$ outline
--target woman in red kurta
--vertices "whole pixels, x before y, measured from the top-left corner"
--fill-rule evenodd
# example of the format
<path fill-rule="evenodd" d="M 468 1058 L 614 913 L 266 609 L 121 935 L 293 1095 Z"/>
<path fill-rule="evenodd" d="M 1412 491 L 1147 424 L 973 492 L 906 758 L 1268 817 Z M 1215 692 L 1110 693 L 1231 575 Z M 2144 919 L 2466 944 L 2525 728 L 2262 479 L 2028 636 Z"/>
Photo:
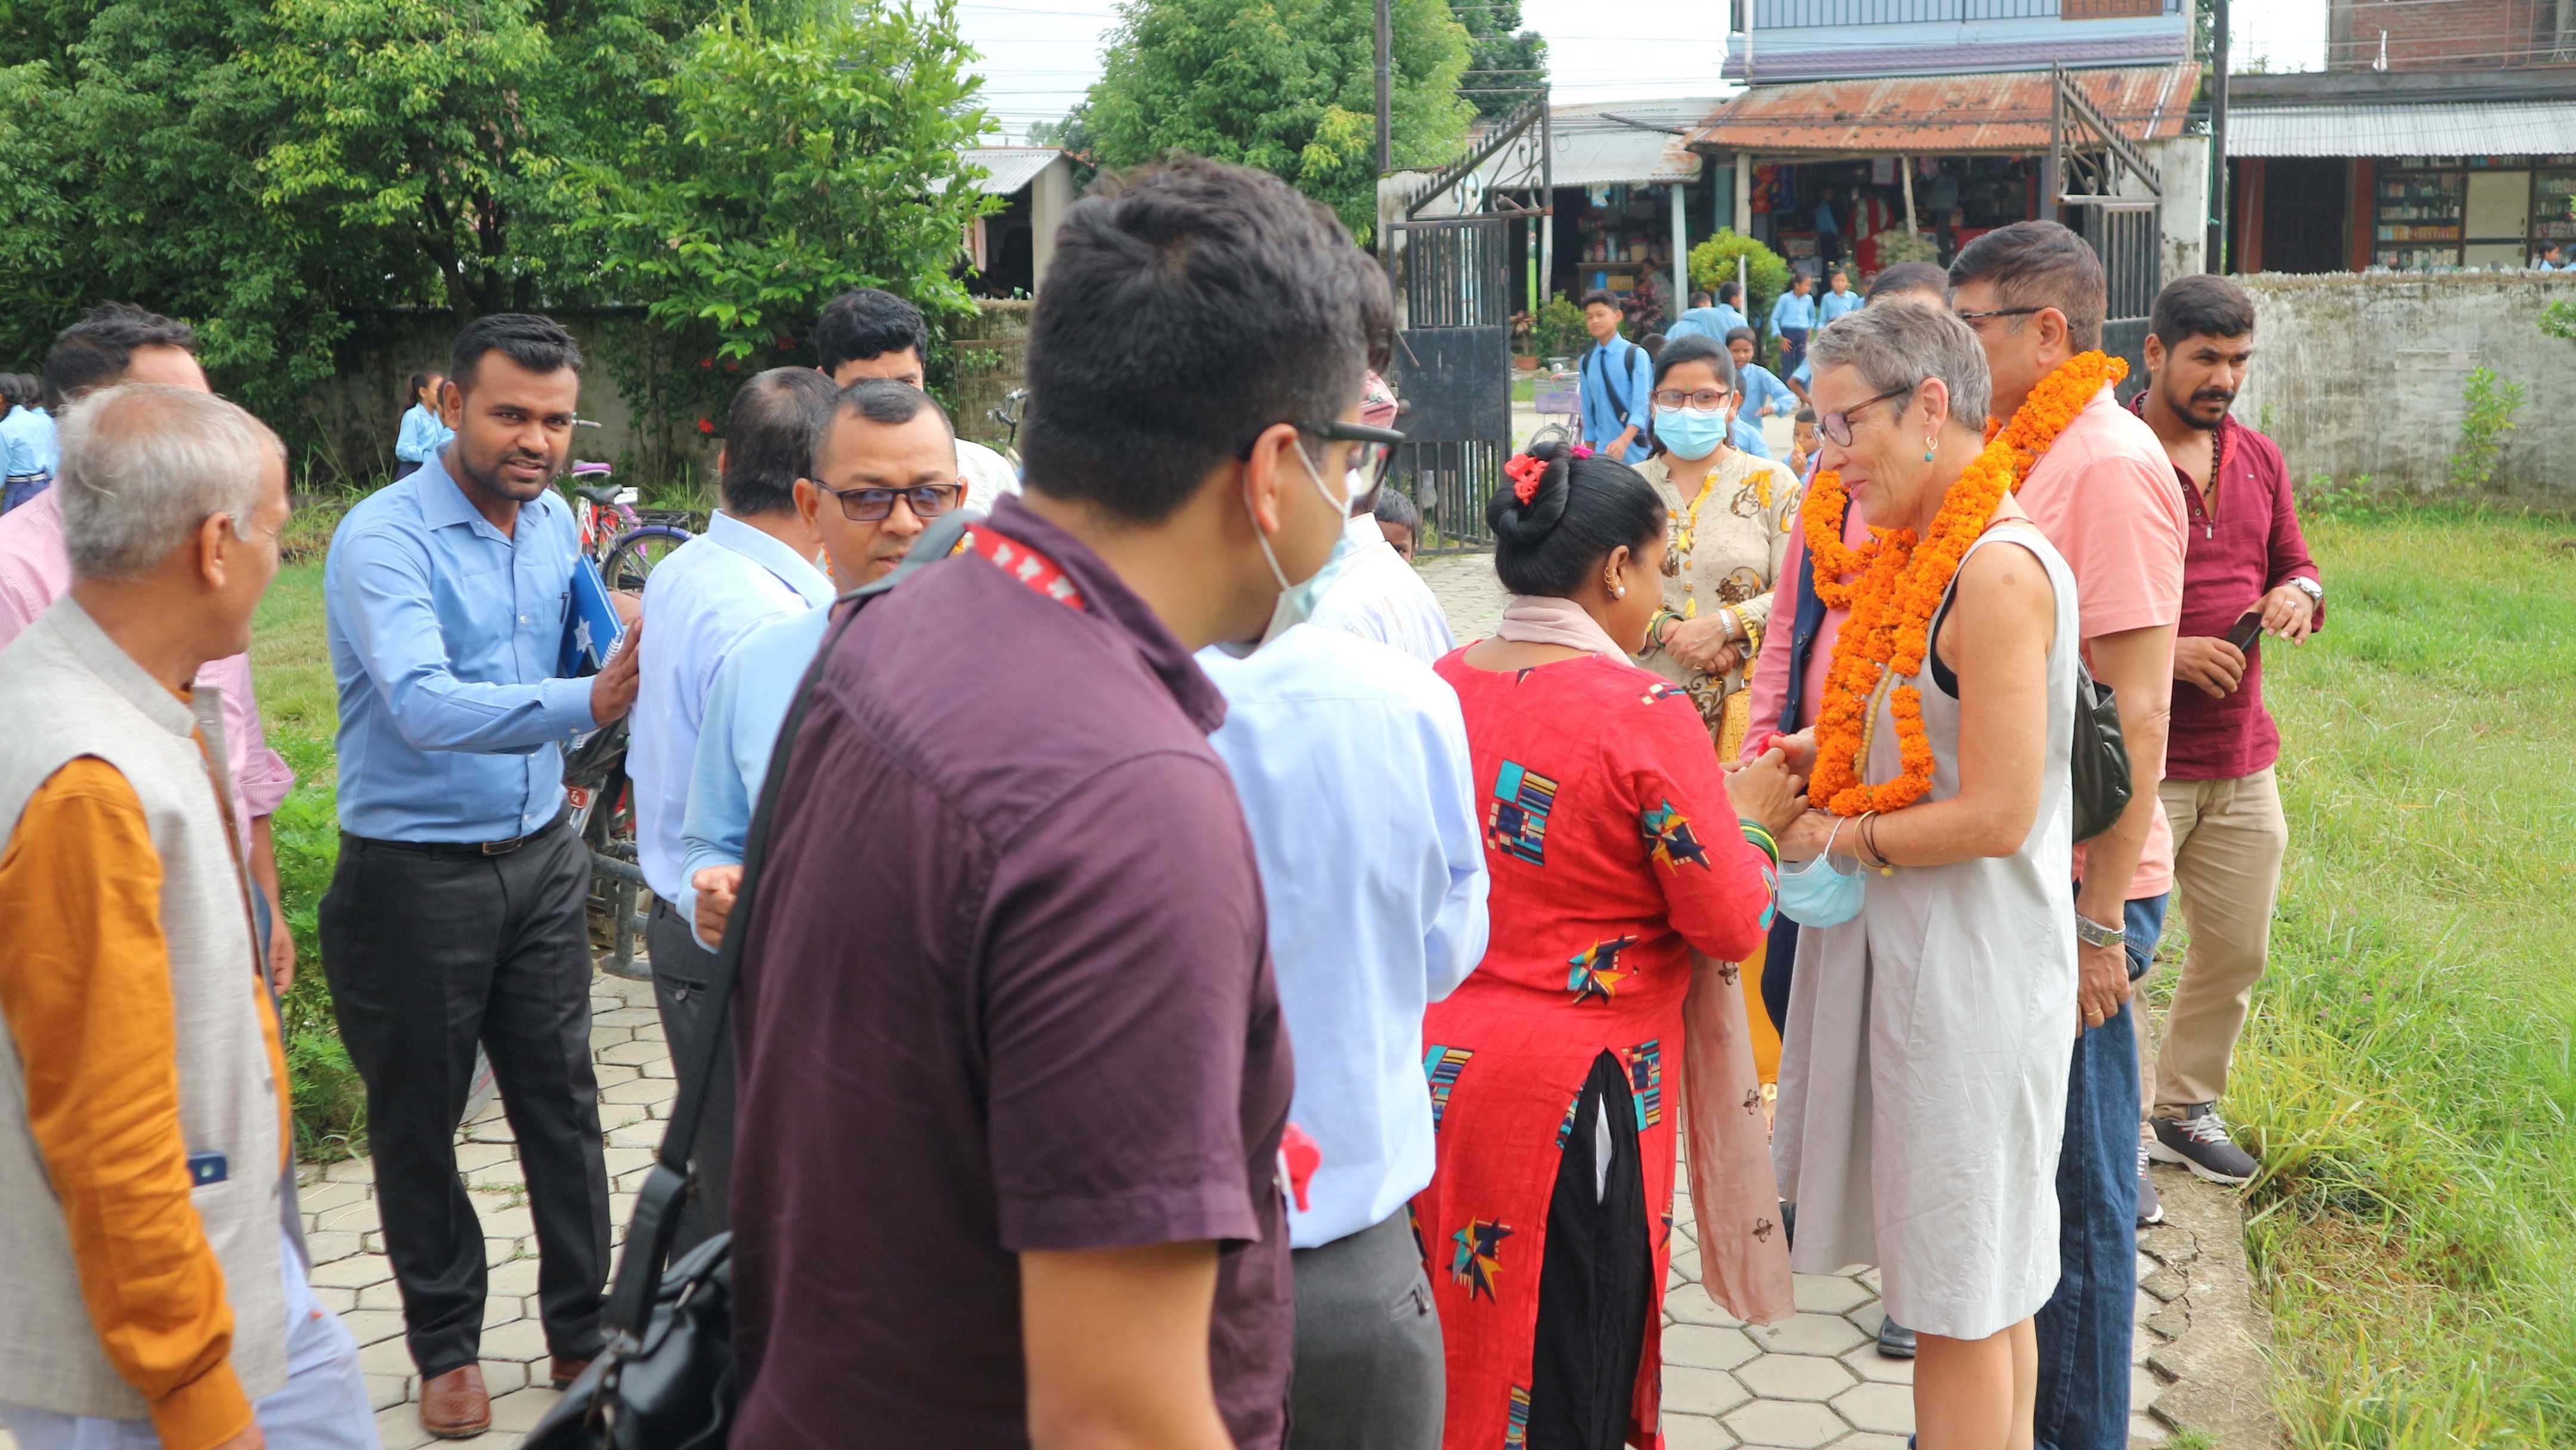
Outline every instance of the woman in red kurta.
<path fill-rule="evenodd" d="M 1511 464 L 1514 485 L 1491 508 L 1501 580 L 1516 596 L 1497 633 L 1437 663 L 1462 700 L 1485 825 L 1492 944 L 1477 972 L 1425 1018 L 1425 1070 L 1432 1088 L 1439 1157 L 1435 1178 L 1413 1204 L 1448 1349 L 1445 1445 L 1456 1450 L 1596 1450 L 1657 1443 L 1662 1293 L 1669 1254 L 1685 1055 L 1692 1070 L 1694 1177 L 1708 1283 L 1750 1320 L 1788 1313 L 1789 1282 L 1739 991 L 1727 966 L 1760 946 L 1775 894 L 1768 833 L 1797 815 L 1799 786 L 1776 757 L 1735 773 L 1722 770 L 1689 697 L 1628 660 L 1658 602 L 1667 522 L 1653 487 L 1627 466 L 1544 443 Z M 1693 993 L 1699 974 L 1725 989 Z"/>

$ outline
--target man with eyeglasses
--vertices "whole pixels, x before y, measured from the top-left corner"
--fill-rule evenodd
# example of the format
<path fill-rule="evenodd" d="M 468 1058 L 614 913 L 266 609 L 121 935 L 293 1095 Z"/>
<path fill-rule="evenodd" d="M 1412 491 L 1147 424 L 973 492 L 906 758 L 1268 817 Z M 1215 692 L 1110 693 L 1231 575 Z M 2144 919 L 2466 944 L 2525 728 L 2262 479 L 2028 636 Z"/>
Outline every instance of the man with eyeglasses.
<path fill-rule="evenodd" d="M 770 622 L 818 610 L 834 597 L 831 583 L 813 561 L 817 533 L 796 507 L 796 487 L 808 470 L 813 439 L 828 418 L 839 389 L 815 370 L 781 366 L 752 377 L 732 398 L 718 464 L 721 503 L 704 534 L 671 553 L 647 578 L 642 606 L 654 625 L 652 645 L 642 658 L 626 763 L 633 791 L 639 865 L 653 894 L 645 931 L 658 1009 L 674 1062 L 685 1072 L 705 1031 L 706 980 L 715 959 L 694 934 L 683 834 L 702 720 L 720 668 L 745 640 Z M 726 1203 L 717 1187 L 727 1181 L 731 1142 L 731 1073 L 726 1072 L 696 1146 L 701 1188 L 687 1201 L 673 1253 L 680 1256 L 727 1226 Z"/>
<path fill-rule="evenodd" d="M 1387 539 L 1378 524 L 1377 509 L 1394 457 L 1394 444 L 1362 442 L 1347 480 L 1350 500 L 1345 544 L 1339 547 L 1330 590 L 1317 599 L 1311 618 L 1315 624 L 1395 647 L 1429 664 L 1456 647 L 1446 615 L 1428 584 Z M 1399 412 L 1398 400 L 1376 372 L 1370 372 L 1364 391 L 1361 420 L 1366 427 L 1390 429 Z"/>

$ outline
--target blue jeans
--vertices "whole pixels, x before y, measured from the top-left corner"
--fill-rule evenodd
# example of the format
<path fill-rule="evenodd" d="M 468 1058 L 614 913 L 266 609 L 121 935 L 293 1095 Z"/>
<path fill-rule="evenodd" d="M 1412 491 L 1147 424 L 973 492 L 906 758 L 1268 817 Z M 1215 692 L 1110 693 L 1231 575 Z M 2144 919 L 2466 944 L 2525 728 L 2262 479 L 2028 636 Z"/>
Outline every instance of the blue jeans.
<path fill-rule="evenodd" d="M 2129 1441 L 2130 1356 L 2134 1323 L 2140 1072 L 2132 1015 L 2141 1006 L 2133 1000 L 2100 1026 L 2081 1033 L 2073 1049 L 2063 1144 L 2056 1182 L 2061 1218 L 2061 1281 L 2036 1318 L 2039 1375 L 2034 1440 L 2040 1450 L 2124 1450 Z M 2131 982 L 2144 975 L 2162 935 L 2168 896 L 2128 901 L 2124 921 Z"/>
<path fill-rule="evenodd" d="M 6 513 L 33 499 L 51 485 L 51 474 L 32 475 L 13 475 L 0 484 L 0 513 Z"/>

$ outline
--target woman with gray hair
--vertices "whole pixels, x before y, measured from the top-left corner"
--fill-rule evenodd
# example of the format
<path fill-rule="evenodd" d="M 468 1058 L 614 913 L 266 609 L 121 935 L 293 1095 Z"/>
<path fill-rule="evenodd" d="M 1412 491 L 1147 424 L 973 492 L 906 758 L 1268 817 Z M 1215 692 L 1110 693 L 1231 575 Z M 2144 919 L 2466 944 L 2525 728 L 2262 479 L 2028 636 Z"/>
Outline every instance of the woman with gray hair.
<path fill-rule="evenodd" d="M 2079 642 L 2073 575 L 2012 498 L 2014 447 L 1981 437 L 1990 387 L 1986 360 L 1971 330 L 1945 310 L 1885 306 L 1846 316 L 1815 340 L 1813 393 L 1822 448 L 1804 519 L 1820 596 L 1849 605 L 1814 728 L 1782 743 L 1810 770 L 1813 810 L 1782 837 L 1782 910 L 1803 923 L 1784 1043 L 1774 1155 L 1784 1196 L 1798 1205 L 1792 1267 L 1823 1273 L 1857 1261 L 1881 1265 L 1886 1313 L 1917 1330 L 1916 1427 L 1925 1450 L 2030 1446 L 2038 1364 L 2032 1318 L 2059 1281 L 2056 1174 L 2075 988 L 2069 766 Z M 1842 546 L 1844 508 L 1858 507 L 1880 534 L 1857 550 Z"/>

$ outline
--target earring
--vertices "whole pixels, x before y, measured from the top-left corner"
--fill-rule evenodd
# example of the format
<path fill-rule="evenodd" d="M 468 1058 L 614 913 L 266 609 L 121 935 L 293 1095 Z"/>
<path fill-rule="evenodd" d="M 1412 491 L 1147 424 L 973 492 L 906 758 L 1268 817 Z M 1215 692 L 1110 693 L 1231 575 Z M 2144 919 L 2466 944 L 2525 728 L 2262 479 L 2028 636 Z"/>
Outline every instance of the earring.
<path fill-rule="evenodd" d="M 1927 463 L 1934 461 L 1936 451 L 1934 438 L 1927 435 L 1924 459 Z"/>

